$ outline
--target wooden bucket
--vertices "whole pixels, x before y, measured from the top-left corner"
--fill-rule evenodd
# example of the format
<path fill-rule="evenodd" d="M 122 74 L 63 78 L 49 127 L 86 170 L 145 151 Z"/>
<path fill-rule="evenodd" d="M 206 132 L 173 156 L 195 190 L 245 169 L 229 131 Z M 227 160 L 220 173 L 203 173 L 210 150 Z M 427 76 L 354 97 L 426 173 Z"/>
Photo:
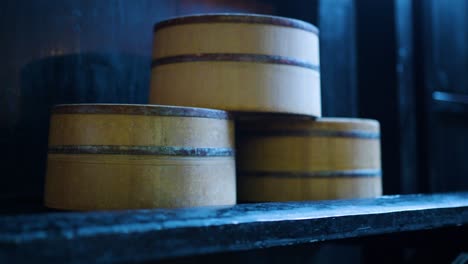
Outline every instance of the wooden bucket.
<path fill-rule="evenodd" d="M 318 31 L 313 25 L 297 20 L 271 16 L 232 14 L 211 14 L 176 18 L 155 24 L 151 82 L 150 103 L 204 107 L 240 112 L 264 112 L 287 113 L 316 116 L 321 116 L 319 57 L 319 46 Z"/>
<path fill-rule="evenodd" d="M 315 200 L 374 197 L 382 195 L 381 178 L 381 168 L 379 130 L 379 124 L 376 120 L 331 118 L 323 118 L 315 121 L 309 120 L 286 119 L 282 120 L 250 120 L 237 123 L 238 135 L 237 142 L 238 176 L 238 201 L 254 202 L 271 201 Z"/>
<path fill-rule="evenodd" d="M 45 195 L 45 203 L 48 207 L 61 209 L 80 210 L 189 207 L 211 205 L 231 205 L 236 203 L 235 162 L 233 153 L 234 141 L 233 123 L 225 111 L 195 108 L 143 105 L 93 104 L 57 105 L 52 112 L 49 139 L 49 148 Z"/>

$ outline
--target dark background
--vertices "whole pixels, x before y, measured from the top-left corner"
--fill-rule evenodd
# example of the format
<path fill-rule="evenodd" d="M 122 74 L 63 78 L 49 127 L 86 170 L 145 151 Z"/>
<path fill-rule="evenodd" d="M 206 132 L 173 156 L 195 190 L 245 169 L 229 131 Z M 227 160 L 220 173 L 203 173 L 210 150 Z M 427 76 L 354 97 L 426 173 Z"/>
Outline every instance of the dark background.
<path fill-rule="evenodd" d="M 442 192 L 468 190 L 468 0 L 291 0 L 287 1 L 247 0 L 50 0 L 2 0 L 0 5 L 0 143 L 2 147 L 0 197 L 2 212 L 12 212 L 19 204 L 42 203 L 50 105 L 61 103 L 147 103 L 152 43 L 152 27 L 154 23 L 172 16 L 205 12 L 249 12 L 284 16 L 301 19 L 316 24 L 320 28 L 322 95 L 324 116 L 363 117 L 378 119 L 381 123 L 384 194 L 395 194 Z M 364 255 L 354 249 L 349 254 L 359 259 Z"/>

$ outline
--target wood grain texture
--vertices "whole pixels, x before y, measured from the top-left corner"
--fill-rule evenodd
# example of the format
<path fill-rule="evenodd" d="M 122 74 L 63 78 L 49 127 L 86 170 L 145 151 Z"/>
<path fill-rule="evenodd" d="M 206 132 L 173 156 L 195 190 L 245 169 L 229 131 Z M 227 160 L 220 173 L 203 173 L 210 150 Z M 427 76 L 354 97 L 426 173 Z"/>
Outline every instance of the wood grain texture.
<path fill-rule="evenodd" d="M 180 157 L 129 155 L 81 155 L 49 154 L 45 206 L 62 209 L 84 210 L 130 209 L 147 208 L 163 208 L 186 207 L 214 205 L 226 205 L 235 204 L 236 200 L 235 189 L 235 163 L 233 157 Z"/>
<path fill-rule="evenodd" d="M 45 193 L 45 204 L 49 207 L 61 209 L 81 210 L 185 207 L 211 205 L 219 205 L 236 204 L 235 183 L 235 164 L 233 151 L 225 151 L 234 148 L 234 129 L 232 120 L 225 119 L 183 115 L 178 117 L 175 110 L 171 116 L 153 114 L 134 114 L 140 111 L 128 111 L 132 114 L 121 113 L 122 107 L 114 114 L 109 110 L 93 113 L 80 110 L 78 105 L 68 109 L 66 105 L 67 111 L 60 111 L 60 105 L 51 118 L 48 164 Z M 111 109 L 117 105 L 100 105 L 100 109 L 105 108 Z M 141 108 L 150 106 L 126 105 L 131 108 Z M 204 109 L 198 109 L 195 115 Z M 75 114 L 69 109 L 76 109 Z M 82 105 L 84 109 L 90 105 Z"/>
<path fill-rule="evenodd" d="M 168 210 L 161 209 L 106 212 L 31 214 L 0 217 L 0 262 L 24 264 L 37 263 L 93 263 L 97 260 L 108 263 L 290 263 L 292 255 L 294 263 L 309 263 L 317 259 L 313 245 L 324 247 L 323 241 L 349 243 L 366 242 L 381 246 L 385 240 L 375 235 L 394 234 L 391 245 L 393 255 L 397 246 L 420 248 L 425 256 L 428 248 L 437 251 L 450 245 L 452 249 L 458 250 L 445 261 L 434 263 L 450 263 L 455 255 L 466 247 L 468 216 L 468 192 L 426 195 L 398 195 L 372 199 L 312 202 L 245 204 L 235 206 Z M 218 256 L 214 259 L 183 259 L 184 256 Z M 330 247 L 325 257 L 341 253 L 340 248 Z M 232 253 L 251 250 L 248 256 L 238 258 Z M 291 246 L 301 244 L 301 250 L 291 250 Z M 380 256 L 370 263 L 380 263 L 383 257 Z M 412 236 L 404 239 L 397 234 L 408 234 Z M 271 249 L 262 253 L 254 249 Z M 269 256 L 268 260 L 262 261 L 265 255 Z M 310 258 L 298 258 L 303 254 Z M 448 232 L 444 228 L 454 228 Z M 444 231 L 442 237 L 438 231 Z M 366 241 L 356 240 L 362 237 Z"/>
<path fill-rule="evenodd" d="M 150 103 L 204 107 L 243 112 L 273 112 L 290 113 L 317 116 L 321 116 L 320 83 L 320 74 L 314 70 L 296 66 L 246 62 L 215 61 L 217 62 L 192 62 L 168 64 L 153 68 L 152 73 L 150 99 Z"/>
<path fill-rule="evenodd" d="M 153 54 L 153 64 L 151 80 L 150 103 L 214 108 L 239 112 L 267 112 L 300 114 L 319 117 L 321 113 L 318 32 L 296 25 L 306 25 L 315 28 L 306 22 L 266 16 L 252 15 L 215 14 L 217 15 L 193 16 L 160 22 L 155 27 Z"/>
<path fill-rule="evenodd" d="M 381 171 L 379 128 L 378 122 L 373 120 L 334 118 L 325 118 L 316 120 L 280 119 L 271 119 L 253 120 L 238 122 L 238 172 L 239 201 L 281 201 L 335 199 L 373 197 L 381 195 Z"/>
<path fill-rule="evenodd" d="M 313 200 L 320 200 L 343 199 L 359 198 L 376 197 L 382 195 L 381 186 L 381 177 L 343 178 L 336 178 L 332 177 L 326 178 L 286 178 L 264 177 L 260 178 L 256 177 L 245 177 L 239 179 L 239 191 L 238 196 L 240 201 L 258 202 L 263 201 L 275 202 L 290 201 Z"/>
<path fill-rule="evenodd" d="M 319 64 L 319 43 L 318 33 L 305 30 L 299 27 L 291 27 L 279 24 L 275 25 L 266 20 L 262 23 L 261 19 L 255 23 L 243 22 L 242 19 L 247 20 L 251 18 L 263 18 L 263 16 L 249 15 L 236 15 L 242 20 L 229 20 L 232 15 L 205 16 L 196 16 L 195 18 L 207 18 L 201 22 L 197 21 L 190 22 L 190 16 L 188 21 L 182 24 L 175 24 L 164 27 L 157 27 L 154 35 L 153 58 L 157 58 L 196 53 L 200 54 L 209 53 L 238 53 L 271 55 L 288 57 L 305 60 L 315 64 Z M 309 26 L 313 28 L 313 26 L 305 22 L 299 21 L 298 22 Z M 226 18 L 224 21 L 214 18 Z M 160 23 L 172 22 L 168 20 Z M 288 21 L 285 17 L 280 19 Z"/>
<path fill-rule="evenodd" d="M 225 148 L 233 145 L 233 126 L 226 120 L 202 118 L 155 116 L 114 115 L 90 114 L 61 114 L 52 116 L 50 132 L 49 146 L 64 145 L 114 145 L 137 146 L 162 146 L 221 147 Z"/>

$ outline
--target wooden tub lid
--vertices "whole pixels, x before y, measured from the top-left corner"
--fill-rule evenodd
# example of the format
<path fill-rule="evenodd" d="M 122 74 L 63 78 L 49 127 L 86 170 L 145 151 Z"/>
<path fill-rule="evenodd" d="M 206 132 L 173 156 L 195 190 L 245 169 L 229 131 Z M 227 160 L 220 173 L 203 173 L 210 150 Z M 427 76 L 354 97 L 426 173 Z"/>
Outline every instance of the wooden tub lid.
<path fill-rule="evenodd" d="M 276 16 L 255 14 L 231 13 L 211 13 L 207 14 L 200 14 L 185 16 L 174 17 L 157 23 L 154 26 L 154 31 L 156 31 L 166 27 L 186 24 L 205 23 L 235 23 L 258 24 L 263 24 L 294 28 L 304 30 L 315 34 L 319 34 L 318 28 L 311 24 L 300 20 Z"/>
<path fill-rule="evenodd" d="M 136 115 L 142 115 L 169 116 L 192 117 L 210 118 L 219 119 L 232 119 L 232 117 L 227 111 L 213 109 L 192 107 L 173 106 L 165 105 L 123 104 L 61 104 L 53 106 L 52 111 L 53 114 L 113 114 Z"/>

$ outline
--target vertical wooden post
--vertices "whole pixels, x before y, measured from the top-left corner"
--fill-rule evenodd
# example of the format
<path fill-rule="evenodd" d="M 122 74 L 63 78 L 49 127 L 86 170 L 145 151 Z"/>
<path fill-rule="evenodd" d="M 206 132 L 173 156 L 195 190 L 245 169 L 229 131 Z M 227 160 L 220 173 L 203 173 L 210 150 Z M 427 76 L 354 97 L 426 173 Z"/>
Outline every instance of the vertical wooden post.
<path fill-rule="evenodd" d="M 357 79 L 356 56 L 355 4 L 353 0 L 322 0 L 319 4 L 319 19 L 321 55 L 322 104 L 322 109 L 324 116 L 358 117 Z"/>

